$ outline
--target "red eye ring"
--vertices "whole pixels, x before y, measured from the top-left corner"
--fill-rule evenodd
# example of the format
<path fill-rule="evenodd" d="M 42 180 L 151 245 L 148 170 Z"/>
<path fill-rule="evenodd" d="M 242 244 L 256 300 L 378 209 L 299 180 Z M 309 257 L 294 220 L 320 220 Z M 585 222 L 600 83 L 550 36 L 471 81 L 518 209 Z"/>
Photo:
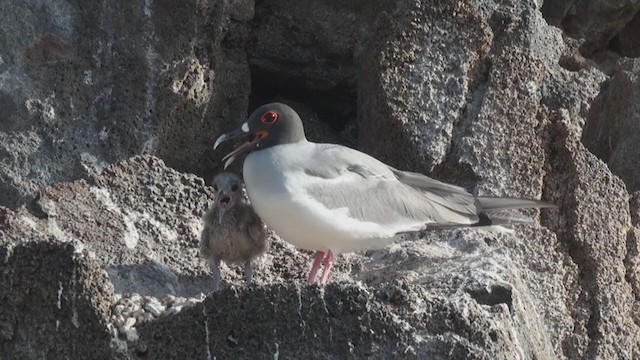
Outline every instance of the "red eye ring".
<path fill-rule="evenodd" d="M 263 124 L 270 125 L 274 124 L 278 119 L 278 115 L 276 112 L 272 111 L 267 111 L 261 116 L 260 120 Z"/>

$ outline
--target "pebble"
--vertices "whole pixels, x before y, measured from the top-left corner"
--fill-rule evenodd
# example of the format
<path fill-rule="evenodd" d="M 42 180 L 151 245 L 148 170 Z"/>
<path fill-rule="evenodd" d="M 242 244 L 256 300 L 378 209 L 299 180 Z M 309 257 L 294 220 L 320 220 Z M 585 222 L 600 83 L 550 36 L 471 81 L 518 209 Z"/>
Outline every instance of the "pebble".
<path fill-rule="evenodd" d="M 134 303 L 140 304 L 142 299 L 142 297 L 137 293 L 133 293 L 130 298 L 130 300 Z"/>
<path fill-rule="evenodd" d="M 167 314 L 171 314 L 171 315 L 179 313 L 182 310 L 183 306 L 181 306 L 177 305 L 179 306 L 174 306 L 167 310 Z"/>
<path fill-rule="evenodd" d="M 144 307 L 144 309 L 148 311 L 156 317 L 158 317 L 165 311 L 165 307 L 162 305 L 158 303 L 152 302 L 148 302 Z"/>
<path fill-rule="evenodd" d="M 170 294 L 168 294 L 163 298 L 163 302 L 167 307 L 170 306 L 175 303 L 177 298 L 174 296 Z"/>
<path fill-rule="evenodd" d="M 149 313 L 145 313 L 143 316 L 143 321 L 145 322 L 153 320 L 153 315 Z"/>
<path fill-rule="evenodd" d="M 151 296 L 143 296 L 137 293 L 131 294 L 117 294 L 115 302 L 112 309 L 111 321 L 120 335 L 130 343 L 134 343 L 138 340 L 139 335 L 135 326 L 147 322 L 164 315 L 171 315 L 179 313 L 183 308 L 195 305 L 203 301 L 207 297 L 203 292 L 191 298 L 186 298 L 169 294 L 165 295 L 161 299 Z"/>
<path fill-rule="evenodd" d="M 186 305 L 187 305 L 187 300 L 185 299 L 186 300 L 174 303 L 172 307 L 178 307 L 182 308 L 183 307 Z"/>
<path fill-rule="evenodd" d="M 120 314 L 118 314 L 115 319 L 114 322 L 114 324 L 118 327 L 119 327 L 123 326 L 125 321 L 124 317 Z"/>
<path fill-rule="evenodd" d="M 135 342 L 138 340 L 139 336 L 137 330 L 134 328 L 130 328 L 126 330 L 125 335 L 128 342 Z"/>
<path fill-rule="evenodd" d="M 131 316 L 136 318 L 140 318 L 145 314 L 145 310 L 141 308 L 139 309 L 138 309 L 133 312 L 132 312 Z"/>
<path fill-rule="evenodd" d="M 132 317 L 130 317 L 126 319 L 124 324 L 123 327 L 126 328 L 132 328 L 136 323 L 136 318 Z"/>
<path fill-rule="evenodd" d="M 190 298 L 188 301 L 187 299 L 186 306 L 192 306 L 197 304 L 201 302 L 202 301 L 194 298 Z"/>

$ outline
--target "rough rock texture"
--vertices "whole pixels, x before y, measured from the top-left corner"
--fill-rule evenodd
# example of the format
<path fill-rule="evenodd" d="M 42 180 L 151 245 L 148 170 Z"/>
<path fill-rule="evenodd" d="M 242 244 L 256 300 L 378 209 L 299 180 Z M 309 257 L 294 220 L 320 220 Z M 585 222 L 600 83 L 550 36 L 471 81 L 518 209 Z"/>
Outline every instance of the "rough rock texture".
<path fill-rule="evenodd" d="M 320 0 L 301 3 L 289 1 L 259 1 L 249 34 L 242 32 L 254 6 L 246 1 L 188 3 L 163 21 L 183 27 L 154 27 L 177 54 L 192 45 L 182 33 L 210 34 L 211 44 L 194 51 L 193 59 L 241 59 L 225 65 L 231 79 L 246 79 L 242 50 L 244 38 L 252 67 L 263 91 L 281 80 L 303 99 L 291 97 L 315 140 L 336 141 L 335 132 L 315 120 L 317 101 L 343 106 L 339 96 L 314 98 L 310 95 L 357 86 L 360 148 L 399 168 L 424 172 L 470 188 L 474 193 L 534 197 L 557 203 L 558 209 L 522 212 L 537 223 L 515 227 L 511 234 L 464 229 L 406 235 L 385 249 L 339 256 L 330 286 L 302 286 L 311 256 L 273 237 L 270 252 L 256 263 L 255 285 L 244 286 L 240 267 L 222 267 L 223 291 L 207 295 L 211 282 L 204 260 L 196 258 L 200 219 L 213 195 L 200 178 L 172 170 L 156 157 L 143 156 L 116 163 L 85 179 L 41 187 L 36 200 L 17 210 L 0 209 L 0 286 L 11 290 L 0 295 L 0 358 L 156 358 L 320 358 L 549 359 L 630 359 L 640 357 L 640 203 L 632 138 L 637 134 L 637 63 L 623 60 L 611 79 L 580 54 L 580 41 L 567 39 L 543 18 L 541 1 L 497 0 L 342 2 Z M 168 163 L 212 144 L 211 133 L 240 119 L 230 109 L 224 121 L 198 116 L 243 102 L 243 86 L 227 99 L 226 83 L 207 83 L 213 95 L 205 100 L 196 117 L 169 111 L 171 121 L 153 123 L 184 148 L 158 147 Z M 79 56 L 74 43 L 52 30 L 24 54 L 25 59 L 57 58 L 40 66 L 63 66 Z M 564 15 L 589 14 L 583 25 L 593 30 L 591 43 L 631 19 L 627 14 L 591 12 L 587 2 L 555 2 L 581 11 Z M 42 149 L 38 137 L 51 131 L 40 122 L 0 122 L 8 143 Z M 148 72 L 121 69 L 109 83 L 121 88 L 129 81 L 150 81 Z M 0 175 L 11 174 L 23 153 L 4 150 Z M 0 82 L 17 68 L 2 54 Z M 47 102 L 24 102 L 25 107 L 49 116 Z M 1 109 L 21 109 L 5 89 Z M 25 194 L 34 193 L 35 181 L 11 184 Z M 175 69 L 171 66 L 151 81 L 155 90 Z M 57 157 L 47 169 L 68 169 L 65 158 Z M 135 53 L 113 49 L 99 54 L 110 58 Z M 174 134 L 168 131 L 174 120 L 189 124 Z M 53 82 L 54 102 L 64 98 L 59 83 Z M 206 68 L 219 75 L 218 62 L 209 61 Z M 167 3 L 150 3 L 149 9 L 166 9 Z M 57 8 L 58 13 L 76 15 L 72 8 Z M 177 97 L 176 104 L 195 93 L 188 91 Z M 66 121 L 60 131 L 77 131 Z M 32 163 L 24 163 L 20 170 L 28 174 Z M 195 156 L 188 159 L 214 170 Z M 152 136 L 155 125 L 139 133 Z M 617 20 L 605 29 L 604 18 Z M 78 35 L 87 48 L 94 43 Z M 109 142 L 105 153 L 119 148 Z M 93 8 L 77 14 L 89 17 Z"/>
<path fill-rule="evenodd" d="M 112 359 L 111 342 L 108 323 L 113 287 L 93 254 L 87 251 L 82 243 L 63 243 L 46 234 L 36 232 L 21 218 L 6 208 L 0 208 L 0 288 L 0 354 L 3 359 L 72 358 Z"/>
<path fill-rule="evenodd" d="M 509 305 L 522 306 L 519 294 L 511 298 L 512 289 L 491 288 L 502 295 L 506 304 L 489 297 L 490 306 L 478 304 L 469 293 L 474 289 L 460 289 L 455 303 L 443 296 L 434 296 L 427 293 L 424 287 L 397 282 L 374 290 L 359 284 L 331 284 L 325 288 L 309 287 L 298 284 L 281 285 L 238 292 L 226 291 L 209 297 L 199 308 L 194 308 L 190 317 L 179 319 L 180 323 L 164 323 L 151 324 L 141 329 L 142 339 L 158 339 L 170 345 L 149 350 L 149 355 L 170 358 L 186 351 L 205 358 L 207 353 L 225 357 L 257 358 L 269 354 L 275 357 L 297 358 L 310 356 L 314 358 L 337 358 L 348 357 L 381 359 L 392 357 L 446 359 L 515 358 L 519 356 L 549 358 L 550 352 L 544 352 L 544 339 L 531 339 L 528 333 L 510 333 L 494 327 L 496 322 L 504 324 L 519 323 L 522 319 L 511 319 Z M 204 346 L 198 349 L 187 349 L 181 332 L 170 332 L 169 327 L 175 327 L 191 332 L 187 335 L 199 339 Z M 198 327 L 193 326 L 195 314 L 203 316 Z M 477 331 L 486 326 L 490 331 Z M 192 324 L 182 324 L 186 320 Z"/>
<path fill-rule="evenodd" d="M 631 214 L 631 220 L 633 225 L 637 227 L 640 227 L 640 191 L 635 191 L 637 192 L 633 193 L 629 202 Z"/>
<path fill-rule="evenodd" d="M 640 60 L 626 59 L 620 62 L 619 66 L 609 82 L 605 84 L 600 94 L 593 104 L 584 129 L 582 141 L 590 151 L 608 164 L 612 172 L 624 180 L 629 191 L 640 190 L 640 102 Z"/>
<path fill-rule="evenodd" d="M 549 24 L 560 27 L 570 36 L 576 38 L 584 38 L 585 42 L 582 46 L 582 51 L 585 56 L 589 56 L 608 47 L 611 40 L 618 34 L 627 34 L 630 30 L 623 30 L 640 11 L 640 0 L 626 0 L 622 1 L 612 0 L 545 0 L 541 10 Z"/>
<path fill-rule="evenodd" d="M 346 2 L 333 0 L 326 0 L 303 2 L 292 0 L 279 0 L 257 2 L 249 43 L 248 54 L 253 73 L 258 73 L 262 79 L 280 86 L 316 90 L 328 90 L 343 87 L 355 89 L 357 72 L 357 60 L 367 39 L 371 34 L 371 28 L 378 13 L 392 2 L 381 0 L 372 1 L 360 0 Z"/>
<path fill-rule="evenodd" d="M 83 180 L 50 186 L 41 190 L 33 207 L 33 212 L 42 219 L 33 219 L 41 231 L 51 233 L 62 241 L 78 239 L 89 245 L 99 258 L 114 284 L 115 292 L 136 292 L 146 295 L 159 295 L 169 293 L 185 296 L 192 296 L 200 292 L 206 282 L 205 267 L 198 264 L 197 245 L 201 228 L 200 218 L 203 214 L 212 195 L 202 180 L 192 175 L 180 174 L 167 168 L 160 159 L 149 157 L 135 159 L 108 167 L 103 174 L 89 183 Z"/>
<path fill-rule="evenodd" d="M 14 207 L 31 199 L 42 185 L 86 177 L 97 173 L 108 164 L 143 152 L 161 155 L 172 167 L 205 175 L 210 174 L 217 162 L 212 159 L 211 139 L 228 121 L 239 121 L 245 117 L 249 84 L 249 70 L 242 44 L 247 32 L 246 22 L 253 16 L 253 3 L 248 0 L 233 1 L 141 2 L 79 2 L 32 0 L 0 3 L 0 120 L 0 204 Z"/>
<path fill-rule="evenodd" d="M 256 263 L 256 286 L 244 287 L 240 268 L 223 268 L 224 282 L 235 286 L 207 298 L 204 303 L 175 299 L 209 291 L 210 283 L 204 260 L 196 258 L 198 219 L 213 196 L 202 180 L 167 168 L 160 159 L 146 156 L 134 158 L 108 167 L 103 174 L 88 182 L 83 180 L 44 188 L 33 206 L 15 213 L 6 209 L 2 252 L 16 254 L 15 249 L 48 235 L 51 251 L 75 247 L 68 244 L 83 244 L 83 255 L 107 271 L 97 270 L 103 283 L 107 274 L 114 287 L 91 287 L 91 279 L 78 278 L 78 288 L 89 288 L 86 295 L 101 316 L 98 320 L 84 314 L 75 320 L 80 328 L 94 328 L 102 335 L 112 357 L 133 357 L 145 354 L 154 358 L 172 358 L 176 355 L 198 357 L 209 352 L 215 356 L 247 356 L 275 351 L 289 358 L 311 353 L 324 357 L 339 357 L 344 354 L 380 357 L 395 356 L 449 358 L 506 358 L 520 357 L 553 358 L 552 344 L 545 336 L 538 313 L 525 310 L 534 307 L 531 294 L 520 278 L 521 263 L 514 262 L 505 250 L 496 251 L 493 246 L 504 241 L 517 243 L 517 237 L 477 232 L 442 232 L 425 234 L 400 241 L 388 250 L 340 256 L 332 280 L 338 284 L 324 289 L 302 285 L 311 254 L 303 254 L 274 237 L 271 252 Z M 17 287 L 16 292 L 46 308 L 56 306 L 58 286 L 35 286 L 31 292 Z M 15 328 L 33 329 L 33 324 L 23 320 L 33 310 L 17 307 L 10 310 Z M 541 243 L 553 243 L 554 235 L 541 229 L 521 228 L 529 236 L 539 238 Z M 21 349 L 31 345 L 22 338 L 11 337 L 6 345 Z M 9 281 L 18 274 L 9 260 L 2 265 L 2 274 L 11 274 Z M 63 265 L 55 263 L 46 267 L 49 274 L 57 274 Z M 32 249 L 23 256 L 35 260 L 45 256 Z M 55 355 L 43 345 L 30 347 L 51 356 Z M 336 341 L 336 347 L 325 348 L 326 341 Z M 559 276 L 548 272 L 555 268 L 549 266 L 544 273 L 549 277 Z M 2 328 L 12 329 L 10 322 Z"/>
<path fill-rule="evenodd" d="M 566 247 L 573 263 L 577 266 L 578 274 L 571 311 L 574 319 L 574 333 L 563 341 L 569 357 L 608 358 L 636 358 L 640 353 L 638 342 L 640 329 L 631 316 L 636 300 L 631 288 L 638 285 L 624 276 L 626 272 L 625 261 L 637 261 L 637 254 L 628 253 L 627 236 L 631 235 L 628 194 L 622 181 L 611 173 L 603 162 L 587 151 L 567 125 L 569 119 L 559 113 L 552 132 L 555 154 L 550 163 L 553 176 L 548 176 L 547 189 L 561 209 L 569 209 L 563 220 L 550 218 L 548 224 L 556 233 Z"/>
<path fill-rule="evenodd" d="M 502 1 L 495 4 L 453 3 L 433 9 L 429 3 L 404 2 L 392 16 L 383 17 L 379 25 L 382 42 L 375 36 L 367 51 L 372 65 L 362 68 L 359 116 L 362 144 L 366 150 L 388 160 L 392 165 L 434 174 L 461 184 L 475 186 L 474 191 L 483 194 L 542 196 L 561 205 L 560 211 L 546 214 L 545 223 L 559 236 L 546 241 L 523 240 L 504 244 L 514 258 L 524 258 L 521 268 L 531 269 L 523 277 L 529 289 L 551 339 L 555 356 L 570 358 L 631 358 L 638 353 L 638 325 L 631 319 L 637 302 L 632 290 L 637 279 L 625 277 L 626 265 L 637 261 L 637 253 L 627 251 L 629 224 L 628 194 L 622 182 L 615 178 L 604 164 L 586 150 L 579 141 L 586 118 L 606 76 L 588 64 L 572 72 L 559 64 L 574 50 L 566 45 L 560 33 L 547 25 L 538 11 L 526 3 Z M 433 84 L 424 88 L 445 91 L 448 96 L 430 98 L 413 89 L 422 85 L 397 69 L 415 69 L 426 60 L 458 58 L 459 46 L 417 47 L 427 41 L 445 44 L 462 40 L 476 64 L 474 71 L 443 72 L 453 79 L 438 87 Z M 438 109 L 457 96 L 463 100 L 460 109 L 446 117 L 434 113 L 426 118 L 405 115 L 415 111 L 416 98 L 422 101 L 424 109 Z M 415 126 L 423 126 L 431 141 L 418 140 L 426 137 L 396 136 L 384 146 L 386 135 L 409 131 Z M 444 124 L 451 129 L 445 137 L 437 132 Z M 466 17 L 476 16 L 476 21 L 461 21 Z M 457 32 L 445 31 L 457 23 Z M 553 276 L 541 270 L 555 268 Z M 442 61 L 425 69 L 442 67 Z M 441 70 L 427 76 L 443 76 Z M 396 37 L 390 36 L 398 26 Z M 472 35 L 453 37 L 460 33 Z"/>
<path fill-rule="evenodd" d="M 623 56 L 630 57 L 640 57 L 640 10 L 611 41 L 611 47 L 617 51 Z"/>
<path fill-rule="evenodd" d="M 214 199 L 213 190 L 204 185 L 203 180 L 191 174 L 182 174 L 166 166 L 161 159 L 149 156 L 140 156 L 109 166 L 102 174 L 89 181 L 81 180 L 43 188 L 28 213 L 23 209 L 19 214 L 39 232 L 49 234 L 63 242 L 75 240 L 81 241 L 94 252 L 111 279 L 116 293 L 137 293 L 144 296 L 162 297 L 167 294 L 185 297 L 192 297 L 211 289 L 211 280 L 206 262 L 198 256 L 199 236 L 202 228 L 201 217 Z M 258 260 L 254 265 L 256 283 L 272 282 L 266 269 L 274 266 L 274 262 L 282 261 L 278 273 L 281 278 L 303 280 L 305 256 L 299 255 L 300 263 L 293 268 L 288 266 L 297 262 L 281 260 L 296 256 L 291 246 L 275 239 L 274 251 Z M 222 265 L 222 283 L 242 280 L 242 268 Z M 273 256 L 278 253 L 283 259 Z"/>
<path fill-rule="evenodd" d="M 488 24 L 473 5 L 457 2 L 435 7 L 425 2 L 401 2 L 393 15 L 383 16 L 378 22 L 374 36 L 363 56 L 359 85 L 359 114 L 360 143 L 363 150 L 400 168 L 430 172 L 438 164 L 442 162 L 448 152 L 455 122 L 459 120 L 477 85 L 477 81 L 485 65 L 481 60 L 489 50 L 492 38 Z M 396 151 L 398 144 L 413 144 L 412 148 L 422 151 Z"/>
<path fill-rule="evenodd" d="M 274 0 L 276 1 L 257 1 L 247 47 L 247 52 L 252 78 L 251 110 L 283 96 L 309 107 L 335 129 L 342 130 L 346 127 L 347 136 L 353 140 L 357 137 L 356 120 L 356 97 L 358 72 L 362 62 L 362 51 L 369 39 L 379 13 L 393 6 L 393 0 L 360 0 L 350 1 L 320 0 L 308 1 Z"/>

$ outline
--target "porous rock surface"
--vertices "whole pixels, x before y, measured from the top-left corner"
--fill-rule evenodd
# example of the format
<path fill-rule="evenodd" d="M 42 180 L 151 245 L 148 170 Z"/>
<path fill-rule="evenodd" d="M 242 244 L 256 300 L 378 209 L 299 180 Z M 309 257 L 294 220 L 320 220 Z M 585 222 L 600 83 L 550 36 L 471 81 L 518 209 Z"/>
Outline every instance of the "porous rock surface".
<path fill-rule="evenodd" d="M 620 61 L 618 67 L 609 82 L 605 84 L 598 97 L 594 101 L 585 126 L 583 136 L 583 143 L 588 147 L 590 151 L 608 164 L 612 172 L 621 178 L 625 183 L 629 191 L 636 191 L 640 189 L 640 105 L 637 100 L 640 96 L 640 62 L 636 59 L 625 59 Z"/>
<path fill-rule="evenodd" d="M 189 1 L 173 3 L 153 1 L 135 2 L 82 2 L 29 0 L 18 2 L 1 2 L 0 7 L 0 116 L 0 157 L 2 164 L 0 175 L 0 200 L 2 204 L 14 207 L 31 200 L 39 188 L 45 185 L 87 177 L 98 173 L 108 164 L 141 153 L 157 154 L 177 169 L 209 176 L 215 167 L 210 140 L 229 122 L 245 117 L 249 87 L 249 71 L 243 46 L 247 20 L 253 16 L 253 1 Z"/>
<path fill-rule="evenodd" d="M 82 358 L 111 359 L 111 341 L 109 319 L 113 287 L 94 255 L 88 252 L 81 242 L 62 243 L 52 238 L 51 234 L 37 232 L 20 216 L 5 208 L 0 208 L 0 287 L 0 353 L 4 359 L 67 358 Z"/>
<path fill-rule="evenodd" d="M 558 204 L 558 209 L 522 212 L 536 224 L 515 226 L 512 233 L 465 230 L 436 231 L 407 235 L 384 249 L 339 256 L 330 284 L 324 287 L 303 285 L 312 253 L 298 251 L 273 235 L 270 252 L 255 264 L 255 285 L 244 285 L 240 267 L 222 267 L 223 290 L 209 295 L 210 277 L 204 261 L 196 256 L 201 217 L 214 196 L 201 178 L 171 169 L 171 148 L 156 153 L 166 159 L 140 155 L 111 165 L 82 179 L 43 187 L 23 208 L 0 208 L 0 288 L 9 290 L 0 294 L 0 353 L 5 358 L 266 358 L 297 358 L 570 359 L 630 359 L 640 357 L 640 204 L 632 142 L 638 131 L 637 65 L 633 59 L 617 63 L 611 77 L 576 53 L 580 44 L 563 36 L 540 1 L 491 0 L 367 2 L 310 1 L 307 5 L 284 1 L 257 2 L 254 20 L 252 2 L 198 2 L 199 9 L 211 5 L 208 19 L 229 19 L 239 30 L 221 41 L 223 54 L 231 46 L 242 59 L 245 34 L 249 64 L 267 81 L 283 81 L 311 91 L 350 87 L 357 93 L 358 147 L 396 167 L 426 173 L 469 188 L 477 194 L 536 197 Z M 159 114 L 202 128 L 223 129 L 233 125 L 214 119 L 201 124 L 160 110 Z M 633 16 L 602 11 L 602 16 L 619 21 L 609 28 L 624 29 Z M 333 134 L 313 125 L 310 138 L 334 141 Z M 565 1 L 570 15 L 599 10 Z M 228 94 L 216 86 L 211 88 L 241 104 L 245 93 Z M 183 154 L 205 145 L 188 138 Z M 307 120 L 314 116 L 308 108 L 290 101 Z M 594 44 L 612 29 L 593 34 Z M 216 34 L 228 28 L 203 27 Z"/>
<path fill-rule="evenodd" d="M 519 270 L 504 250 L 496 250 L 470 233 L 454 231 L 401 240 L 388 250 L 341 256 L 332 279 L 336 283 L 325 288 L 302 286 L 310 254 L 303 254 L 274 237 L 271 252 L 256 263 L 256 286 L 244 287 L 240 267 L 223 267 L 223 278 L 230 287 L 201 301 L 211 286 L 204 260 L 196 258 L 198 221 L 213 195 L 199 178 L 178 173 L 158 159 L 144 155 L 111 166 L 90 182 L 84 180 L 43 188 L 32 209 L 4 210 L 3 251 L 7 254 L 2 266 L 4 286 L 33 283 L 28 274 L 56 273 L 61 265 L 41 266 L 31 263 L 30 272 L 14 265 L 18 259 L 40 260 L 39 247 L 57 249 L 59 261 L 89 263 L 104 287 L 92 286 L 91 279 L 72 272 L 57 286 L 33 286 L 30 291 L 16 287 L 14 292 L 41 305 L 59 306 L 60 319 L 36 312 L 14 299 L 6 310 L 12 315 L 2 327 L 9 329 L 2 345 L 3 354 L 27 344 L 15 329 L 33 329 L 27 318 L 35 317 L 37 323 L 52 323 L 41 342 L 54 341 L 67 333 L 53 331 L 55 322 L 78 329 L 97 328 L 104 338 L 103 347 L 114 357 L 172 358 L 185 353 L 197 358 L 208 352 L 222 356 L 254 356 L 274 352 L 290 358 L 313 352 L 323 357 L 358 356 L 440 356 L 448 352 L 459 358 L 528 355 L 550 359 L 552 352 L 551 344 L 543 335 L 541 320 L 537 313 L 524 311 L 534 306 L 529 292 L 520 279 Z M 84 301 L 96 306 L 99 316 L 75 310 Z M 70 355 L 88 354 L 88 349 L 72 347 Z M 39 351 L 47 356 L 58 356 L 56 351 L 44 348 Z M 553 239 L 552 233 L 538 229 L 543 239 Z M 490 236 L 496 241 L 507 241 L 508 236 Z M 57 298 L 66 294 L 68 301 L 57 302 Z M 327 341 L 337 344 L 327 349 Z"/>
<path fill-rule="evenodd" d="M 619 1 L 613 0 L 545 0 L 542 5 L 542 11 L 549 24 L 562 28 L 570 37 L 583 39 L 582 50 L 586 57 L 610 48 L 626 56 L 630 56 L 630 52 L 637 51 L 639 43 L 632 40 L 638 28 L 637 20 L 640 9 L 640 1 L 634 0 Z"/>

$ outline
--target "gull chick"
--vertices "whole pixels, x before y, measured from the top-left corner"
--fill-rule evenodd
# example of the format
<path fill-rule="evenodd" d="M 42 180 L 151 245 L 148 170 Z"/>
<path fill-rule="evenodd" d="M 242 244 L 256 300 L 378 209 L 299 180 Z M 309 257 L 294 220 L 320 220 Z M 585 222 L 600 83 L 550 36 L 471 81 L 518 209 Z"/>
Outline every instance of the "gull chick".
<path fill-rule="evenodd" d="M 216 193 L 216 203 L 208 209 L 203 219 L 204 226 L 200 241 L 200 255 L 207 260 L 212 270 L 214 291 L 218 291 L 220 284 L 220 264 L 222 260 L 228 264 L 243 264 L 246 283 L 250 283 L 252 279 L 252 261 L 267 250 L 269 234 L 267 228 L 255 212 L 249 202 L 243 181 L 238 175 L 228 172 L 224 172 L 215 176 L 213 180 L 213 187 Z"/>

